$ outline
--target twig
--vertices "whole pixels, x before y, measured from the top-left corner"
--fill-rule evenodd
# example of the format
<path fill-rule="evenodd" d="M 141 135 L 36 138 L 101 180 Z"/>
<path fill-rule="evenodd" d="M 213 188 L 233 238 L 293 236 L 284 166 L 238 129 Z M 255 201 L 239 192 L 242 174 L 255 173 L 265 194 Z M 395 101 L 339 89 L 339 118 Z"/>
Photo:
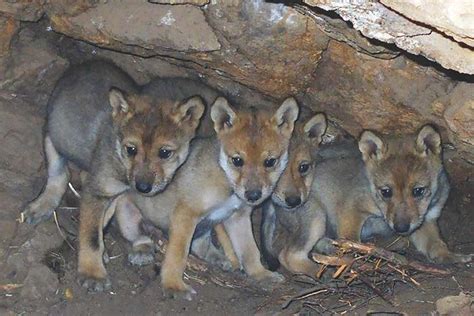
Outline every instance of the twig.
<path fill-rule="evenodd" d="M 447 275 L 452 273 L 450 271 L 417 261 L 408 259 L 402 255 L 377 247 L 373 245 L 363 244 L 348 240 L 338 240 L 340 241 L 333 240 L 333 244 L 343 249 L 353 249 L 358 251 L 364 253 L 378 257 L 397 265 L 409 267 L 418 271 L 421 271 L 426 273 L 435 274 Z"/>
<path fill-rule="evenodd" d="M 81 197 L 77 190 L 75 189 L 71 183 L 72 182 L 68 182 L 68 186 L 69 188 L 78 199 L 82 198 Z"/>
<path fill-rule="evenodd" d="M 286 309 L 292 302 L 296 300 L 300 300 L 305 298 L 323 293 L 328 292 L 328 288 L 323 288 L 320 286 L 316 287 L 314 287 L 307 290 L 303 291 L 296 295 L 290 298 L 282 305 L 282 309 Z"/>
<path fill-rule="evenodd" d="M 75 251 L 75 249 L 68 240 L 64 233 L 62 231 L 60 227 L 58 222 L 56 210 L 55 212 L 54 210 L 53 214 L 54 220 L 57 228 L 59 232 L 63 239 L 72 250 Z"/>
<path fill-rule="evenodd" d="M 9 292 L 16 289 L 20 288 L 24 285 L 22 284 L 15 284 L 9 283 L 11 284 L 6 284 L 0 285 L 0 290 L 3 291 Z"/>
<path fill-rule="evenodd" d="M 391 306 L 395 306 L 395 305 L 390 299 L 386 298 L 384 294 L 378 289 L 368 280 L 363 276 L 359 274 L 358 279 L 359 279 L 370 289 L 378 296 L 391 305 Z"/>

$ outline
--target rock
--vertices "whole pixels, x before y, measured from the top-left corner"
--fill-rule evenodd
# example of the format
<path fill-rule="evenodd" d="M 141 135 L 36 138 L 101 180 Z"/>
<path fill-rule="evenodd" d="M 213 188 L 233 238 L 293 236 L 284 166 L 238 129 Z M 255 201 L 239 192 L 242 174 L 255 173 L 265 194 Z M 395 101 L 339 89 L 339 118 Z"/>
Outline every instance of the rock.
<path fill-rule="evenodd" d="M 53 1 L 48 1 L 45 6 L 48 15 L 57 15 L 59 14 L 67 16 L 74 16 L 79 14 L 85 11 L 90 8 L 94 7 L 98 4 L 99 0 L 73 0 L 75 1 L 67 0 L 55 0 Z"/>
<path fill-rule="evenodd" d="M 14 16 L 15 19 L 23 21 L 37 21 L 41 18 L 44 13 L 44 5 L 47 0 L 11 0 L 7 1 L 0 1 L 0 12 L 6 13 Z"/>
<path fill-rule="evenodd" d="M 34 112 L 34 106 L 23 101 L 19 96 L 10 100 L 0 99 L 0 137 L 2 140 L 2 145 L 0 148 L 0 167 L 4 172 L 9 171 L 27 177 L 35 177 L 41 175 L 39 173 L 44 166 L 44 160 L 42 150 L 42 130 L 44 123 L 44 119 Z M 10 175 L 3 180 L 0 186 L 9 188 L 14 191 L 15 185 L 25 185 L 20 182 L 15 184 L 15 178 Z M 18 110 L 23 108 L 23 112 Z"/>
<path fill-rule="evenodd" d="M 445 110 L 443 115 L 450 132 L 450 138 L 454 143 L 458 144 L 459 149 L 468 153 L 471 153 L 471 161 L 474 161 L 474 110 L 474 83 L 462 82 L 457 85 L 447 97 L 443 98 L 438 101 L 444 103 Z"/>
<path fill-rule="evenodd" d="M 461 292 L 458 296 L 447 296 L 437 300 L 436 303 L 436 311 L 441 315 L 451 315 L 468 316 L 474 314 L 474 309 L 473 302 L 474 304 L 474 299 L 471 295 L 467 294 Z"/>
<path fill-rule="evenodd" d="M 47 221 L 35 227 L 24 223 L 19 225 L 17 233 L 15 237 L 15 244 L 20 245 L 20 246 L 10 253 L 6 261 L 6 269 L 16 276 L 17 280 L 21 281 L 28 273 L 29 275 L 30 268 L 40 263 L 43 259 L 48 250 L 59 247 L 63 243 L 63 239 L 59 234 L 53 221 Z"/>
<path fill-rule="evenodd" d="M 67 66 L 69 62 L 57 55 L 55 48 L 51 46 L 45 38 L 37 38 L 34 33 L 27 29 L 23 29 L 19 34 L 19 39 L 12 48 L 15 52 L 1 63 L 0 68 L 0 90 L 7 90 L 12 93 L 21 97 L 28 97 L 35 102 L 36 105 L 43 106 L 45 105 L 56 82 Z"/>
<path fill-rule="evenodd" d="M 50 22 L 55 31 L 104 47 L 145 57 L 158 56 L 166 56 L 172 63 L 194 69 L 203 74 L 231 79 L 276 98 L 283 98 L 302 89 L 313 79 L 312 75 L 329 39 L 310 18 L 300 14 L 295 10 L 282 4 L 269 3 L 259 1 L 231 1 L 213 2 L 202 8 L 189 5 L 170 6 L 147 3 L 131 4 L 112 2 L 102 3 L 74 17 L 57 14 L 50 14 Z"/>
<path fill-rule="evenodd" d="M 207 0 L 149 0 L 147 1 L 151 3 L 162 4 L 168 4 L 175 5 L 190 4 L 200 6 L 208 4 L 211 1 Z"/>
<path fill-rule="evenodd" d="M 474 48 L 474 7 L 470 1 L 455 1 L 449 2 L 442 0 L 380 0 L 383 4 L 411 19 L 434 27 L 443 33 L 453 37 L 453 38 Z"/>
<path fill-rule="evenodd" d="M 470 48 L 460 44 L 440 32 L 433 31 L 432 29 L 416 24 L 381 4 L 370 0 L 352 1 L 328 0 L 304 0 L 304 2 L 311 6 L 316 6 L 327 11 L 334 11 L 346 21 L 350 21 L 353 27 L 369 38 L 373 38 L 383 42 L 395 44 L 398 47 L 410 53 L 423 56 L 438 63 L 446 69 L 452 69 L 462 73 L 470 74 L 474 74 L 474 51 Z M 431 9 L 427 11 L 430 16 L 435 16 L 438 12 L 434 13 L 430 2 L 426 1 Z M 473 6 L 468 2 L 464 2 L 463 8 L 469 12 L 473 10 L 468 8 Z"/>
<path fill-rule="evenodd" d="M 31 267 L 26 278 L 25 278 L 22 289 L 19 295 L 25 300 L 43 300 L 48 299 L 55 295 L 55 293 L 59 285 L 58 279 L 56 275 L 44 265 L 37 264 Z"/>
<path fill-rule="evenodd" d="M 391 60 L 379 60 L 357 52 L 343 43 L 331 42 L 315 74 L 316 78 L 324 78 L 313 82 L 301 99 L 316 110 L 324 110 L 341 126 L 354 135 L 358 135 L 364 127 L 385 133 L 397 133 L 401 130 L 406 131 L 413 131 L 427 121 L 443 125 L 444 123 L 441 114 L 435 115 L 431 110 L 431 105 L 434 101 L 450 92 L 454 85 L 452 81 L 433 70 L 421 67 L 414 62 L 401 56 Z"/>
<path fill-rule="evenodd" d="M 139 47 L 144 51 L 162 48 L 180 51 L 198 51 L 203 52 L 221 49 L 220 45 L 213 31 L 208 25 L 202 12 L 199 8 L 190 5 L 176 6 L 157 5 L 143 2 L 138 3 L 132 2 L 108 2 L 99 4 L 95 7 L 73 17 L 61 15 L 51 15 L 52 27 L 57 31 L 101 45 L 109 47 L 115 47 L 123 43 L 127 45 Z"/>
<path fill-rule="evenodd" d="M 0 57 L 6 56 L 10 50 L 10 44 L 13 37 L 17 32 L 19 27 L 19 22 L 15 20 L 12 16 L 0 16 Z"/>

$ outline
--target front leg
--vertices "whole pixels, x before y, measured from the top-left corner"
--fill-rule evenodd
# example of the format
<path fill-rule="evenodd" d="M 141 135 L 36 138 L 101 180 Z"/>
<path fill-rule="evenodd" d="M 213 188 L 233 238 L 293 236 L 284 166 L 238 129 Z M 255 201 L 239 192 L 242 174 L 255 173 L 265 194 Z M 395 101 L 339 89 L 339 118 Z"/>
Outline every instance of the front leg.
<path fill-rule="evenodd" d="M 410 235 L 410 239 L 413 243 L 418 251 L 422 253 L 430 260 L 437 263 L 463 263 L 471 261 L 473 259 L 473 255 L 460 254 L 451 252 L 448 248 L 446 244 L 441 238 L 438 226 L 435 219 L 426 221 L 415 231 Z"/>
<path fill-rule="evenodd" d="M 110 288 L 110 282 L 107 277 L 107 273 L 103 261 L 104 246 L 103 237 L 104 218 L 106 210 L 110 209 L 111 199 L 109 198 L 93 196 L 90 192 L 85 191 L 81 200 L 80 213 L 79 240 L 78 272 L 82 281 L 82 285 L 92 292 L 99 292 Z"/>
<path fill-rule="evenodd" d="M 232 243 L 233 249 L 245 271 L 247 274 L 257 280 L 269 280 L 272 282 L 280 282 L 284 280 L 284 278 L 281 274 L 267 270 L 262 264 L 260 260 L 260 252 L 255 241 L 252 230 L 251 216 L 252 208 L 245 205 L 243 208 L 237 211 L 228 219 L 224 223 L 225 228 Z"/>
<path fill-rule="evenodd" d="M 169 235 L 169 241 L 161 271 L 161 282 L 164 289 L 172 294 L 184 294 L 185 299 L 191 300 L 193 294 L 197 292 L 188 285 L 183 280 L 183 276 L 192 238 L 198 221 L 198 217 L 194 215 L 193 209 L 189 206 L 183 203 L 178 203 L 176 208 L 171 216 Z"/>

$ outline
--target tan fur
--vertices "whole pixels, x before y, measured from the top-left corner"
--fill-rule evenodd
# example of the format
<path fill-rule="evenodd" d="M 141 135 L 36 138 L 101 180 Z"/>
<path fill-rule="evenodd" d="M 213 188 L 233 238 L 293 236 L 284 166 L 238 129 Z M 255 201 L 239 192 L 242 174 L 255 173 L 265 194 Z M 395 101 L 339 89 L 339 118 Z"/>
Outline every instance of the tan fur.
<path fill-rule="evenodd" d="M 321 149 L 314 173 L 314 180 L 309 200 L 310 207 L 298 209 L 292 212 L 284 209 L 267 209 L 264 218 L 264 243 L 269 253 L 270 263 L 276 257 L 289 271 L 313 274 L 315 267 L 307 257 L 315 243 L 320 251 L 327 245 L 322 237 L 326 234 L 326 225 L 317 225 L 326 222 L 336 237 L 359 241 L 380 234 L 386 235 L 395 232 L 409 237 L 417 249 L 432 261 L 441 263 L 456 262 L 468 262 L 473 256 L 451 253 L 442 239 L 436 222 L 448 196 L 449 185 L 441 157 L 441 140 L 438 133 L 430 126 L 426 125 L 415 135 L 396 136 L 383 138 L 368 130 L 362 134 L 358 146 L 363 156 L 354 150 L 355 145 L 348 142 L 337 143 Z"/>
<path fill-rule="evenodd" d="M 229 105 L 226 99 L 218 98 L 212 107 L 211 112 L 218 138 L 200 139 L 193 141 L 189 159 L 179 170 L 174 180 L 164 192 L 150 199 L 135 194 L 127 196 L 142 212 L 144 217 L 162 229 L 169 230 L 169 246 L 162 268 L 162 284 L 165 289 L 174 292 L 185 292 L 187 299 L 193 291 L 182 279 L 184 269 L 191 239 L 198 223 L 218 223 L 228 218 L 232 222 L 239 223 L 239 233 L 227 230 L 234 249 L 237 247 L 245 253 L 239 257 L 239 265 L 242 265 L 249 275 L 257 279 L 270 278 L 281 281 L 281 276 L 268 271 L 261 265 L 259 252 L 253 237 L 250 219 L 250 214 L 253 207 L 259 204 L 269 196 L 286 164 L 287 149 L 298 110 L 296 103 L 291 100 L 289 107 L 284 103 L 278 110 L 285 109 L 282 114 L 251 110 L 237 110 Z M 237 154 L 245 161 L 241 167 L 232 166 L 232 160 Z M 273 167 L 267 169 L 263 162 L 270 157 L 278 160 Z M 261 197 L 249 199 L 248 190 L 261 190 Z M 245 240 L 246 245 L 240 245 L 239 240 Z"/>
<path fill-rule="evenodd" d="M 218 240 L 223 250 L 224 254 L 229 261 L 233 270 L 236 270 L 240 268 L 240 265 L 239 260 L 233 248 L 231 239 L 230 238 L 227 233 L 223 224 L 217 224 L 214 228 Z"/>
<path fill-rule="evenodd" d="M 163 190 L 171 180 L 176 170 L 186 159 L 189 151 L 188 147 L 204 109 L 203 105 L 199 98 L 190 99 L 180 103 L 176 103 L 164 100 L 159 104 L 152 104 L 151 98 L 133 95 L 127 98 L 119 92 L 111 90 L 111 104 L 114 109 L 112 114 L 115 125 L 121 136 L 121 148 L 118 154 L 126 168 L 127 183 L 138 189 L 139 183 L 145 182 L 151 186 L 149 192 L 140 192 L 144 195 L 152 195 Z M 102 255 L 104 250 L 102 229 L 114 214 L 115 207 L 108 203 L 117 203 L 107 195 L 115 195 L 114 188 L 109 186 L 116 180 L 107 180 L 107 176 L 103 175 L 97 183 L 93 174 L 86 181 L 86 190 L 81 202 L 81 209 L 79 261 L 78 270 L 81 276 L 86 279 L 105 280 L 106 272 L 102 260 Z M 187 117 L 179 112 L 182 107 L 188 108 L 190 104 L 198 108 L 198 114 L 193 117 Z M 166 158 L 160 157 L 159 153 L 164 147 L 173 154 Z M 136 150 L 136 154 L 130 156 L 127 151 L 127 146 L 133 146 Z M 97 188 L 97 184 L 105 180 L 104 184 Z M 97 166 L 103 168 L 105 161 Z M 105 196 L 101 196 L 101 191 L 105 192 Z M 101 168 L 97 173 L 104 172 Z M 113 174 L 113 169 L 107 172 Z"/>

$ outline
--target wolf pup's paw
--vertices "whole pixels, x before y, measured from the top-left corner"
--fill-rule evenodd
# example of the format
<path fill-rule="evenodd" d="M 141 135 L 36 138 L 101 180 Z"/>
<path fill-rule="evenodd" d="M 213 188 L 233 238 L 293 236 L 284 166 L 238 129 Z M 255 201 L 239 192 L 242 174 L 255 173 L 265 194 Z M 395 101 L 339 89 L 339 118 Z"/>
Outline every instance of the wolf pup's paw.
<path fill-rule="evenodd" d="M 22 212 L 24 218 L 26 223 L 33 225 L 35 225 L 48 219 L 53 215 L 54 209 L 50 209 L 47 205 L 43 205 L 43 203 L 37 203 L 33 202 L 27 206 Z"/>
<path fill-rule="evenodd" d="M 101 279 L 96 279 L 83 277 L 79 277 L 78 280 L 79 284 L 84 288 L 86 288 L 89 293 L 94 293 L 106 291 L 111 289 L 111 282 L 109 278 Z"/>
<path fill-rule="evenodd" d="M 447 247 L 441 247 L 439 248 L 431 251 L 428 256 L 433 262 L 440 264 L 446 264 L 465 263 L 469 262 L 473 260 L 473 254 L 465 254 L 455 253 L 448 250 Z"/>
<path fill-rule="evenodd" d="M 472 254 L 463 254 L 450 252 L 446 255 L 441 257 L 435 258 L 435 262 L 443 264 L 444 264 L 467 263 L 473 261 L 474 257 L 474 255 Z"/>
<path fill-rule="evenodd" d="M 148 237 L 143 237 L 133 243 L 132 251 L 128 255 L 128 260 L 131 265 L 136 266 L 142 266 L 151 264 L 155 262 L 155 257 L 156 247 L 152 240 Z"/>
<path fill-rule="evenodd" d="M 163 286 L 164 290 L 163 289 L 165 296 L 166 296 L 173 299 L 183 299 L 189 301 L 190 301 L 194 298 L 192 297 L 198 293 L 191 287 L 183 282 L 180 283 L 182 284 L 178 284 L 174 286 Z"/>
<path fill-rule="evenodd" d="M 264 271 L 266 272 L 260 273 L 258 277 L 254 277 L 260 287 L 267 290 L 272 290 L 276 285 L 285 281 L 285 277 L 281 274 L 277 272 L 274 272 L 267 270 Z"/>

